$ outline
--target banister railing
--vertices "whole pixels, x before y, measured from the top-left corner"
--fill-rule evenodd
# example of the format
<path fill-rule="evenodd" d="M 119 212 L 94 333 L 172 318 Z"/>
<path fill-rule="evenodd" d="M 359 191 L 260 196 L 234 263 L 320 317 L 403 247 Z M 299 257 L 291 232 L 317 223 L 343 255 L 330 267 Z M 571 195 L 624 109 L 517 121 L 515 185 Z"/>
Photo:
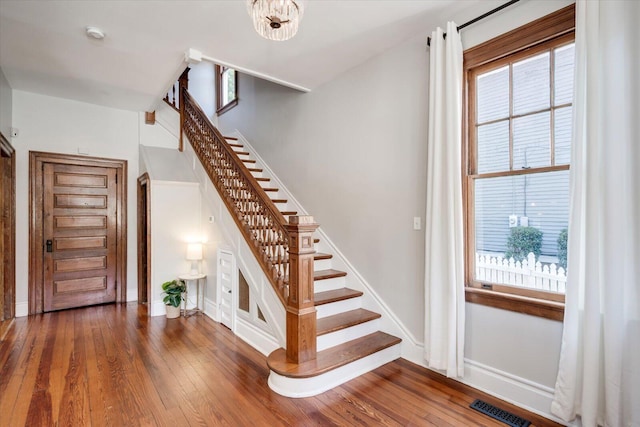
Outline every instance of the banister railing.
<path fill-rule="evenodd" d="M 287 358 L 295 364 L 316 358 L 316 315 L 313 300 L 313 233 L 318 226 L 310 216 L 291 216 L 288 222 L 249 170 L 191 96 L 183 87 L 180 93 L 180 109 L 182 133 L 188 138 L 195 152 L 235 221 L 252 251 L 286 309 L 287 335 Z"/>
<path fill-rule="evenodd" d="M 163 99 L 167 104 L 179 112 L 180 110 L 180 88 L 185 87 L 188 89 L 188 74 L 190 69 L 188 66 L 183 72 L 179 78 L 172 86 Z"/>

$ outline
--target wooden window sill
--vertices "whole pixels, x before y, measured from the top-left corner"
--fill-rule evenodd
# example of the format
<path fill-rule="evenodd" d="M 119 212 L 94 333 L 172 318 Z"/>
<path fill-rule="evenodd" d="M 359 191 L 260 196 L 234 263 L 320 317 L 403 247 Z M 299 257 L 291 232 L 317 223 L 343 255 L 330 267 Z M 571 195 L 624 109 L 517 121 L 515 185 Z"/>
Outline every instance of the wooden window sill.
<path fill-rule="evenodd" d="M 529 297 L 490 290 L 466 287 L 466 301 L 521 313 L 545 318 L 558 321 L 563 321 L 564 315 L 564 303 Z"/>
<path fill-rule="evenodd" d="M 237 98 L 232 101 L 228 103 L 222 107 L 216 110 L 217 117 L 223 114 L 238 105 L 238 100 Z"/>

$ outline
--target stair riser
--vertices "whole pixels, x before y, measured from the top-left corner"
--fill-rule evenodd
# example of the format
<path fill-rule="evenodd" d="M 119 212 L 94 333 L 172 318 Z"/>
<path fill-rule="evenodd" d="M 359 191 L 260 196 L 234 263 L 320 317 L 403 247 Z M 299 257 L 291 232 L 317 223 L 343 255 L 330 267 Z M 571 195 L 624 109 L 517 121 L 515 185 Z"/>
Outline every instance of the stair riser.
<path fill-rule="evenodd" d="M 373 333 L 380 329 L 380 322 L 378 318 L 373 320 L 356 325 L 323 335 L 317 337 L 317 351 L 322 351 L 326 349 Z"/>
<path fill-rule="evenodd" d="M 356 309 L 361 308 L 362 304 L 362 297 L 355 297 L 357 298 L 352 298 L 318 306 L 316 306 L 317 318 L 321 318 L 337 314 Z"/>
<path fill-rule="evenodd" d="M 268 381 L 269 387 L 278 394 L 289 397 L 298 398 L 314 396 L 344 383 L 365 373 L 373 370 L 400 357 L 400 343 L 341 367 L 321 375 L 308 378 L 290 378 L 279 375 L 271 371 Z"/>
<path fill-rule="evenodd" d="M 322 260 L 315 260 L 314 263 L 314 271 L 317 271 L 331 269 L 331 259 L 324 259 Z"/>
<path fill-rule="evenodd" d="M 345 287 L 345 277 L 336 277 L 336 278 L 317 280 L 314 281 L 314 292 L 321 292 L 338 289 Z M 314 261 L 314 269 L 316 267 Z"/>
<path fill-rule="evenodd" d="M 274 199 L 281 199 L 283 198 L 282 194 L 278 191 L 266 191 L 267 194 L 269 198 Z M 273 187 L 269 187 L 268 182 L 267 185 L 262 185 L 263 188 L 271 188 Z M 260 184 L 265 184 L 263 183 L 262 183 Z"/>

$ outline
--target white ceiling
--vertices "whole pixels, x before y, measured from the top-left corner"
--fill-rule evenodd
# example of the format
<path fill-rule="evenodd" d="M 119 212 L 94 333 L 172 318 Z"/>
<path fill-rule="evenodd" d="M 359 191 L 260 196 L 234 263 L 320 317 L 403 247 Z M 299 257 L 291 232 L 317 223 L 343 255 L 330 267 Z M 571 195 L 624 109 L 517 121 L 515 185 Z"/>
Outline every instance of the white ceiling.
<path fill-rule="evenodd" d="M 471 16 L 495 6 L 496 2 L 440 0 L 308 0 L 298 34 L 289 41 L 279 42 L 264 40 L 253 30 L 245 0 L 196 0 L 104 0 L 100 1 L 78 0 L 24 0 L 16 1 L 0 0 L 0 66 L 12 88 L 136 111 L 151 110 L 184 68 L 184 52 L 190 48 L 196 49 L 206 56 L 251 72 L 311 90 L 372 57 L 409 38 L 428 35 L 436 26 L 455 15 Z M 89 39 L 85 34 L 85 26 L 97 26 L 107 34 L 103 41 Z"/>

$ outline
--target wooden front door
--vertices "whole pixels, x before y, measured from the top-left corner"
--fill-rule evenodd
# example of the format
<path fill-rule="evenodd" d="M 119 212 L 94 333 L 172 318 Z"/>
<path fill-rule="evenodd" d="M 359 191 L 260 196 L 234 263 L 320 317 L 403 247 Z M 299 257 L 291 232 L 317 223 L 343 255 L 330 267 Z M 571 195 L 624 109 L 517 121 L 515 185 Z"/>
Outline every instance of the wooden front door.
<path fill-rule="evenodd" d="M 124 301 L 123 280 L 125 253 L 125 235 L 123 223 L 125 205 L 123 181 L 126 174 L 122 162 L 91 158 L 40 153 L 32 153 L 32 213 L 31 266 L 34 270 L 31 278 L 30 313 L 36 313 L 120 301 Z"/>
<path fill-rule="evenodd" d="M 46 250 L 44 254 L 44 311 L 50 311 L 116 301 L 115 273 L 116 261 L 116 172 L 116 168 L 107 168 L 45 163 L 44 168 L 44 233 Z"/>

